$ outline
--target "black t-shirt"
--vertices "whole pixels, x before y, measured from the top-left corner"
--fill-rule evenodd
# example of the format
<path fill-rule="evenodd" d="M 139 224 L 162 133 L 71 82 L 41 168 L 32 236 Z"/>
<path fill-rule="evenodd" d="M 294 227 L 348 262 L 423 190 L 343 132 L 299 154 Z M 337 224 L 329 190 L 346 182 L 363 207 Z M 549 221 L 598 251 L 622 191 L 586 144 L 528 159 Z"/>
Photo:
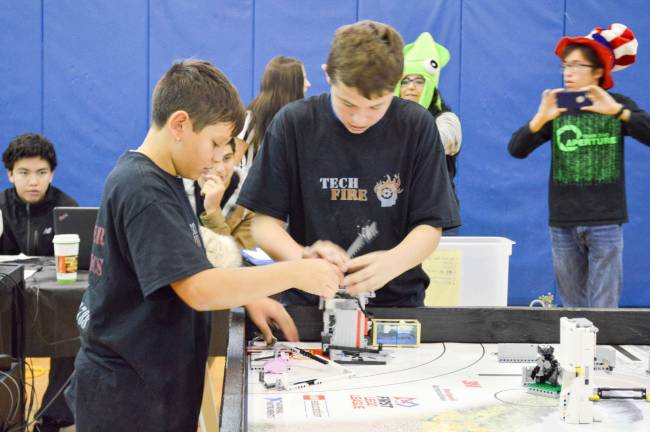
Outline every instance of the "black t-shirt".
<path fill-rule="evenodd" d="M 76 361 L 77 373 L 72 393 L 76 399 L 77 421 L 85 430 L 118 430 L 185 431 L 196 430 L 201 400 L 209 336 L 209 314 L 194 311 L 175 294 L 169 284 L 210 268 L 199 232 L 199 221 L 190 206 L 181 180 L 164 172 L 142 153 L 129 152 L 122 156 L 106 181 L 96 227 L 92 252 L 89 287 L 84 296 L 77 317 L 81 335 L 81 348 Z"/>
<path fill-rule="evenodd" d="M 348 132 L 333 112 L 328 93 L 286 105 L 275 117 L 266 133 L 261 149 L 244 183 L 238 203 L 254 211 L 287 221 L 290 235 L 301 245 L 309 245 L 318 240 L 329 240 L 345 249 L 349 247 L 363 227 L 372 221 L 377 223 L 379 234 L 359 255 L 376 250 L 387 250 L 399 244 L 414 227 L 424 224 L 442 228 L 460 225 L 458 211 L 446 170 L 444 152 L 433 117 L 417 104 L 395 98 L 383 118 L 363 134 L 357 135 Z M 370 304 L 392 306 L 421 306 L 429 280 L 419 264 L 393 280 L 378 292 Z M 292 289 L 284 298 L 291 303 L 317 303 L 315 297 Z"/>
<path fill-rule="evenodd" d="M 631 111 L 629 122 L 623 122 L 611 116 L 587 112 L 566 112 L 547 124 L 534 135 L 527 124 L 514 133 L 509 144 L 509 151 L 513 156 L 522 158 L 544 143 L 550 140 L 552 144 L 552 160 L 549 179 L 549 222 L 550 226 L 565 227 L 584 225 L 597 225 L 620 224 L 628 221 L 625 186 L 624 153 L 624 136 L 629 135 L 650 146 L 650 115 L 639 108 L 635 102 L 623 95 L 611 93 L 612 97 Z"/>

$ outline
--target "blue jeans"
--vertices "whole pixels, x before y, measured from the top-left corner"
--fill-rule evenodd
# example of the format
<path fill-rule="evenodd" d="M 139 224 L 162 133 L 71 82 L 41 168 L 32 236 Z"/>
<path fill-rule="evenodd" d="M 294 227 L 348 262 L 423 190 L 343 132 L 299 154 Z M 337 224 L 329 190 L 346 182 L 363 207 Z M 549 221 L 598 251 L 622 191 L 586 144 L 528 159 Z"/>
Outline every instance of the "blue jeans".
<path fill-rule="evenodd" d="M 566 228 L 550 227 L 553 261 L 556 284 L 564 307 L 579 307 L 614 308 L 618 307 L 623 283 L 623 265 L 622 261 L 623 243 L 623 229 L 621 225 L 602 225 L 598 226 L 581 226 Z"/>

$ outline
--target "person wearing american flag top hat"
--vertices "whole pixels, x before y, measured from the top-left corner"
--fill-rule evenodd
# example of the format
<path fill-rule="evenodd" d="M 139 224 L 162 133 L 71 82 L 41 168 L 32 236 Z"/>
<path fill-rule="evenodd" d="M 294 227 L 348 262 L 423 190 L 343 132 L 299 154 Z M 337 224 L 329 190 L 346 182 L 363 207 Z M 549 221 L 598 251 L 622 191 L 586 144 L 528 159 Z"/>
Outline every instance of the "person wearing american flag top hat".
<path fill-rule="evenodd" d="M 623 284 L 623 224 L 628 221 L 624 171 L 624 136 L 629 136 L 650 147 L 650 116 L 629 97 L 608 91 L 615 85 L 611 74 L 635 63 L 638 43 L 632 30 L 623 24 L 615 23 L 605 29 L 598 27 L 585 36 L 561 38 L 554 51 L 561 60 L 564 88 L 544 91 L 537 111 L 531 120 L 514 133 L 508 145 L 509 154 L 517 158 L 524 158 L 537 148 L 550 140 L 552 156 L 549 184 L 549 219 L 555 280 L 563 305 L 569 307 L 618 307 Z M 576 104 L 559 103 L 567 97 Z"/>

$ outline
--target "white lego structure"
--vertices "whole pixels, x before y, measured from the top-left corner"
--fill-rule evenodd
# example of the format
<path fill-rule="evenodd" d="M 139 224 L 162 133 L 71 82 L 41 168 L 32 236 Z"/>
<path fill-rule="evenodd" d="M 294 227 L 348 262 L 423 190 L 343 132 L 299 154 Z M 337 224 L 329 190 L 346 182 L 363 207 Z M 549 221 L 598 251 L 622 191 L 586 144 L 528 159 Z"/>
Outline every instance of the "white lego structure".
<path fill-rule="evenodd" d="M 339 297 L 329 300 L 324 300 L 323 311 L 323 320 L 324 326 L 322 334 L 323 352 L 329 351 L 330 347 L 337 349 L 347 349 L 362 350 L 366 348 L 370 345 L 369 335 L 371 327 L 371 323 L 365 314 L 365 307 L 368 299 L 364 296 L 357 298 L 347 298 Z"/>
<path fill-rule="evenodd" d="M 350 297 L 341 291 L 335 299 L 321 301 L 320 307 L 323 311 L 323 330 L 321 334 L 322 350 L 333 360 L 341 364 L 386 364 L 388 355 L 381 352 L 381 346 L 372 346 L 372 322 L 365 309 L 368 299 L 375 294 Z"/>
<path fill-rule="evenodd" d="M 381 352 L 381 346 L 372 347 L 372 322 L 366 311 L 367 300 L 375 296 L 374 292 L 363 294 L 356 297 L 349 296 L 345 290 L 340 290 L 334 299 L 326 300 L 321 299 L 319 307 L 323 312 L 323 329 L 321 333 L 322 349 L 334 361 L 341 364 L 385 364 L 387 356 Z M 357 237 L 347 250 L 347 254 L 351 257 L 355 256 L 366 245 L 378 235 L 377 222 L 372 222 L 361 229 Z"/>
<path fill-rule="evenodd" d="M 595 357 L 595 370 L 602 370 L 610 372 L 615 368 L 616 364 L 616 352 L 613 347 L 605 346 L 596 346 Z"/>
<path fill-rule="evenodd" d="M 593 391 L 592 377 L 594 372 L 594 364 L 597 328 L 588 320 L 584 318 L 576 318 L 570 319 L 563 316 L 560 320 L 560 348 L 557 356 L 561 369 L 560 415 L 565 422 L 572 424 L 582 424 L 595 422 L 592 398 Z"/>

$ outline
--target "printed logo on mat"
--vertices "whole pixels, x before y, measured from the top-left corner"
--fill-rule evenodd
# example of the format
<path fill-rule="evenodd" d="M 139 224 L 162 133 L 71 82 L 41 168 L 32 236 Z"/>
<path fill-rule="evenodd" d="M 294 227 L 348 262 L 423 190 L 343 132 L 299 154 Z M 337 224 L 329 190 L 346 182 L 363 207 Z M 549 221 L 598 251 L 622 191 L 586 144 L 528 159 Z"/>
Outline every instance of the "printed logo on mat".
<path fill-rule="evenodd" d="M 420 405 L 416 401 L 416 397 L 408 397 L 368 396 L 350 395 L 353 409 L 389 408 L 397 408 L 401 407 L 406 408 L 410 408 Z"/>
<path fill-rule="evenodd" d="M 283 402 L 282 397 L 275 397 L 273 398 L 265 398 L 266 404 L 266 415 L 268 419 L 280 417 L 282 416 L 284 410 L 283 407 Z"/>
<path fill-rule="evenodd" d="M 453 394 L 451 390 L 452 389 L 446 388 L 442 389 L 437 385 L 433 385 L 432 387 L 434 390 L 436 394 L 441 401 L 456 401 L 456 399 Z"/>
<path fill-rule="evenodd" d="M 306 418 L 322 418 L 330 416 L 329 411 L 326 400 L 325 395 L 303 395 L 303 400 Z"/>

